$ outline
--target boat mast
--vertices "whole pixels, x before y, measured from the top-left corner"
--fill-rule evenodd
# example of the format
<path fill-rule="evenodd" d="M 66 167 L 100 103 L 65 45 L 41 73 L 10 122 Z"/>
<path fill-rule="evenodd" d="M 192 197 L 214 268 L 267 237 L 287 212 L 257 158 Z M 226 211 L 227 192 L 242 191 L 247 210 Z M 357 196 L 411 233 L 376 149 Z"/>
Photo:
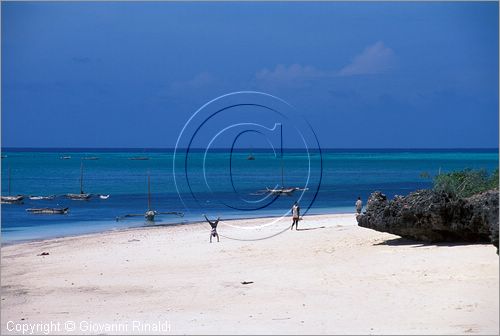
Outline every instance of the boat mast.
<path fill-rule="evenodd" d="M 80 184 L 80 194 L 81 194 L 85 193 L 83 191 L 83 161 L 81 161 L 81 169 Z"/>
<path fill-rule="evenodd" d="M 150 184 L 150 174 L 148 171 L 148 211 L 151 210 L 151 201 Z"/>
<path fill-rule="evenodd" d="M 284 157 L 283 140 L 282 127 L 280 127 L 281 145 L 281 179 L 282 185 L 281 183 L 281 188 L 282 188 L 286 187 L 284 185 Z"/>
<path fill-rule="evenodd" d="M 281 187 L 284 188 L 284 169 L 283 158 L 283 154 L 282 152 L 281 161 Z"/>
<path fill-rule="evenodd" d="M 11 169 L 9 165 L 8 172 L 8 194 L 10 197 L 11 191 Z"/>

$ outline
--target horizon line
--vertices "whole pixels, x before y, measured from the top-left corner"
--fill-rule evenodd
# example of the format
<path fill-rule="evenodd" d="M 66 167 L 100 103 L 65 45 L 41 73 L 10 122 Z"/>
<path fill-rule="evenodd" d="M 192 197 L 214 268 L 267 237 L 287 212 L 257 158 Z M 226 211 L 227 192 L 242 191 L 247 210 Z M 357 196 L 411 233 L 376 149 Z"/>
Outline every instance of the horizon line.
<path fill-rule="evenodd" d="M 499 147 L 320 147 L 321 150 L 379 150 L 383 149 L 388 150 L 434 150 L 438 149 L 455 150 L 466 149 L 471 150 L 475 149 L 482 150 L 499 150 Z M 175 147 L 28 147 L 21 146 L 17 147 L 3 147 L 2 145 L 1 150 L 24 150 L 28 149 L 49 150 L 69 150 L 92 149 L 102 150 L 103 149 L 132 150 L 175 150 Z M 270 147 L 242 147 L 240 148 L 233 148 L 237 150 L 270 150 Z M 283 149 L 305 150 L 307 148 L 299 147 L 284 147 Z M 215 147 L 211 150 L 229 150 L 229 147 Z M 206 150 L 206 148 L 200 147 L 192 147 L 191 150 Z M 318 148 L 310 148 L 310 150 L 318 150 Z M 188 149 L 185 147 L 179 147 L 179 149 Z"/>

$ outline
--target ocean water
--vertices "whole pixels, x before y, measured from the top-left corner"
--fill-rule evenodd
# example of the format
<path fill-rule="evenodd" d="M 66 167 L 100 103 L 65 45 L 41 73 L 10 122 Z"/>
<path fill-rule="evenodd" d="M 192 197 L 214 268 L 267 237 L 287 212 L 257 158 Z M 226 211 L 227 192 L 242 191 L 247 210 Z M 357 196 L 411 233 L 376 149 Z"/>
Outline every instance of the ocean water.
<path fill-rule="evenodd" d="M 355 199 L 360 195 L 365 202 L 372 191 L 380 190 L 390 197 L 406 194 L 417 189 L 428 188 L 432 185 L 432 177 L 439 173 L 467 168 L 493 170 L 498 168 L 498 150 L 324 150 L 311 153 L 297 150 L 286 150 L 283 156 L 264 150 L 251 150 L 255 160 L 247 160 L 250 150 L 240 150 L 230 153 L 224 150 L 179 152 L 175 156 L 173 150 L 59 149 L 2 149 L 2 195 L 7 195 L 10 175 L 11 194 L 36 195 L 58 195 L 54 200 L 31 200 L 26 197 L 23 204 L 1 204 L 1 230 L 3 243 L 72 235 L 138 226 L 189 223 L 202 220 L 202 215 L 219 216 L 223 219 L 286 215 L 295 200 L 300 202 L 303 213 L 312 214 L 353 212 Z M 144 214 L 148 207 L 148 174 L 150 178 L 151 207 L 158 211 L 182 211 L 185 216 L 165 215 L 157 216 L 155 223 L 147 223 L 142 216 L 116 221 L 116 217 L 128 214 Z M 70 207 L 68 215 L 38 215 L 27 213 L 25 209 L 35 207 Z M 77 201 L 66 199 L 63 194 L 80 192 L 80 174 L 83 161 L 83 190 L 94 195 L 89 201 Z M 272 195 L 262 191 L 277 186 L 286 185 L 309 189 L 296 191 L 291 195 Z M 110 194 L 107 200 L 98 198 L 97 194 Z M 147 157 L 149 160 L 130 160 L 134 157 Z M 422 177 L 423 172 L 430 174 L 430 178 Z M 64 161 L 61 156 L 71 156 Z M 85 158 L 98 158 L 92 161 Z"/>

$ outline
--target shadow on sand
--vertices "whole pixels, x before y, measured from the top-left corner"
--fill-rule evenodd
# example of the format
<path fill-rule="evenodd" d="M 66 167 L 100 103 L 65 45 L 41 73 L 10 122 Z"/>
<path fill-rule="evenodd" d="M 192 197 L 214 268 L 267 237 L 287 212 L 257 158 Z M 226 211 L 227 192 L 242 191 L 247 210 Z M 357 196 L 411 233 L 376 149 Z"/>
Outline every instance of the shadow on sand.
<path fill-rule="evenodd" d="M 311 230 L 322 229 L 326 227 L 324 226 L 320 226 L 322 227 L 305 228 L 299 229 L 296 230 L 299 231 L 306 231 Z"/>
<path fill-rule="evenodd" d="M 432 246 L 440 246 L 451 247 L 469 245 L 473 245 L 488 244 L 488 242 L 439 242 L 433 243 L 418 241 L 400 237 L 401 238 L 396 238 L 387 240 L 382 242 L 373 244 L 372 246 L 386 245 L 387 246 L 395 246 L 414 245 L 413 248 Z"/>

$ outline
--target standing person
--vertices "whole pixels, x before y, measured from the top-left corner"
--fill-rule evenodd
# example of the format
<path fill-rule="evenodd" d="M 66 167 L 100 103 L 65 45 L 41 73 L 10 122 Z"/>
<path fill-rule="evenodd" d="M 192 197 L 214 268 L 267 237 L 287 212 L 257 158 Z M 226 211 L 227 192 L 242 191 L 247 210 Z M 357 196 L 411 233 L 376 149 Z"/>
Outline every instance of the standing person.
<path fill-rule="evenodd" d="M 220 217 L 219 217 L 214 221 L 210 221 L 204 214 L 204 216 L 206 220 L 210 225 L 212 229 L 211 228 L 210 239 L 210 244 L 212 241 L 212 237 L 217 237 L 217 242 L 219 242 L 219 236 L 216 229 L 219 221 L 220 219 Z"/>
<path fill-rule="evenodd" d="M 358 196 L 358 198 L 355 204 L 357 214 L 361 214 L 362 209 L 363 205 L 363 203 L 361 199 L 362 198 Z"/>
<path fill-rule="evenodd" d="M 300 214 L 300 208 L 297 202 L 294 202 L 294 203 L 291 210 L 292 210 L 292 223 L 291 230 L 293 230 L 293 226 L 295 225 L 297 231 L 298 229 L 298 225 Z"/>

